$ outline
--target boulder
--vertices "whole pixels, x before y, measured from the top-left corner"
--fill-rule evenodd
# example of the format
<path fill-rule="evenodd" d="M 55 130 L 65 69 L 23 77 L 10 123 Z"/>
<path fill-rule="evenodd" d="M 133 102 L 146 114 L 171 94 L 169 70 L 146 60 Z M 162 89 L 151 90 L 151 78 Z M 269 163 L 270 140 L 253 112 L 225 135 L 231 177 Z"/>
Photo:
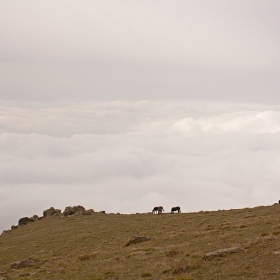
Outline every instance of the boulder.
<path fill-rule="evenodd" d="M 64 213 L 63 211 L 64 216 L 67 216 L 75 214 L 83 214 L 86 210 L 83 206 L 77 205 L 79 206 L 72 206 L 74 207 L 69 206 L 65 208 Z"/>
<path fill-rule="evenodd" d="M 11 268 L 14 269 L 18 269 L 27 267 L 32 266 L 36 264 L 34 260 L 30 259 L 25 259 L 27 260 L 19 261 L 15 262 L 11 264 Z"/>
<path fill-rule="evenodd" d="M 63 211 L 64 216 L 67 216 L 75 214 L 77 212 L 72 208 L 74 207 L 69 206 L 65 208 L 64 213 Z"/>
<path fill-rule="evenodd" d="M 24 217 L 20 219 L 18 223 L 18 226 L 21 226 L 26 225 L 35 221 L 33 218 Z"/>
<path fill-rule="evenodd" d="M 79 206 L 74 206 L 73 209 L 77 212 L 84 212 L 86 210 L 83 206 L 77 205 Z"/>
<path fill-rule="evenodd" d="M 34 216 L 29 218 L 32 219 L 35 221 L 39 220 L 39 217 L 36 215 L 32 215 Z"/>
<path fill-rule="evenodd" d="M 56 209 L 53 207 L 52 207 L 48 209 L 43 211 L 43 216 L 46 217 L 52 216 L 56 214 L 57 213 L 59 213 L 60 215 L 61 211 L 60 209 Z"/>
<path fill-rule="evenodd" d="M 152 239 L 145 236 L 132 236 L 130 240 L 127 242 L 125 246 L 130 246 L 128 245 L 135 244 L 145 242 L 149 240 L 150 240 Z"/>
<path fill-rule="evenodd" d="M 13 230 L 18 228 L 18 226 L 16 226 L 12 225 L 11 228 Z"/>

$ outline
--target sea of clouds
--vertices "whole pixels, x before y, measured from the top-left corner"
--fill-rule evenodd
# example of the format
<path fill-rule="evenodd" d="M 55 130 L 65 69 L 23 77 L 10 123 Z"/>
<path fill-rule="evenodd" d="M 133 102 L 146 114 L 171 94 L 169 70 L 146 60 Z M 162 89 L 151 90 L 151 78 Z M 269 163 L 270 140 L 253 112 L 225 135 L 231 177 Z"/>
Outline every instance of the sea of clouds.
<path fill-rule="evenodd" d="M 52 206 L 63 210 L 66 206 L 79 204 L 98 211 L 130 213 L 151 211 L 154 206 L 163 205 L 166 211 L 170 211 L 170 207 L 180 205 L 183 212 L 206 210 L 228 209 L 273 204 L 280 199 L 279 179 L 280 163 L 280 106 L 272 105 L 203 101 L 110 101 L 66 102 L 54 103 L 5 101 L 1 100 L 0 108 L 0 230 L 4 230 L 17 223 L 18 219 L 25 216 L 42 215 L 42 211 Z"/>

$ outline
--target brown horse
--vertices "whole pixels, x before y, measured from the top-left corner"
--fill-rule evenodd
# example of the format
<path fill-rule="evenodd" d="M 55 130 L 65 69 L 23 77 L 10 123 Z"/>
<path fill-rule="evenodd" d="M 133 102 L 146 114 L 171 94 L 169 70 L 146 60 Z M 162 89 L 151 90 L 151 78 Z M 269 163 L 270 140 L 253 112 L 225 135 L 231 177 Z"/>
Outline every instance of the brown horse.
<path fill-rule="evenodd" d="M 178 211 L 178 213 L 181 213 L 181 210 L 179 206 L 175 206 L 177 207 L 172 207 L 171 212 L 172 215 L 175 211 Z"/>
<path fill-rule="evenodd" d="M 155 213 L 162 214 L 162 210 L 163 211 L 165 212 L 162 206 L 157 206 L 159 207 L 154 207 L 153 212 L 152 210 L 153 215 Z"/>

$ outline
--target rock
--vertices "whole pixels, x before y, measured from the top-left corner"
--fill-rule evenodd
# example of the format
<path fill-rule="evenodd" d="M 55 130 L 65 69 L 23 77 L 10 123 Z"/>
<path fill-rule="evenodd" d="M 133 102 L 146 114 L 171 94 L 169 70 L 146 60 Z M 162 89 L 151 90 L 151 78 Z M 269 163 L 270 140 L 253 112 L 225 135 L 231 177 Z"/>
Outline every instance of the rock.
<path fill-rule="evenodd" d="M 105 214 L 107 212 L 103 211 L 98 212 L 100 213 L 104 213 Z"/>
<path fill-rule="evenodd" d="M 25 259 L 27 260 L 19 261 L 15 262 L 11 264 L 11 268 L 14 269 L 18 269 L 27 267 L 32 266 L 36 264 L 34 260 L 30 259 Z"/>
<path fill-rule="evenodd" d="M 83 213 L 83 215 L 90 215 L 94 213 L 94 210 L 92 209 L 87 209 L 89 210 L 85 210 Z"/>
<path fill-rule="evenodd" d="M 7 278 L 3 276 L 0 276 L 0 280 L 6 280 Z"/>
<path fill-rule="evenodd" d="M 75 214 L 77 212 L 72 208 L 74 207 L 69 206 L 65 208 L 64 213 L 63 211 L 64 216 L 67 216 Z"/>
<path fill-rule="evenodd" d="M 32 215 L 34 216 L 29 218 L 32 219 L 34 221 L 40 220 L 38 219 L 40 218 L 36 215 Z"/>
<path fill-rule="evenodd" d="M 246 250 L 240 247 L 231 247 L 233 248 L 229 248 L 221 249 L 208 253 L 205 254 L 203 258 L 204 260 L 211 259 L 212 259 L 219 256 L 223 256 L 227 254 L 229 254 L 243 252 Z"/>
<path fill-rule="evenodd" d="M 152 239 L 145 236 L 132 236 L 130 240 L 127 242 L 125 246 L 130 246 L 128 245 L 135 244 L 145 242 L 149 240 L 150 240 Z"/>
<path fill-rule="evenodd" d="M 73 209 L 77 212 L 84 212 L 86 210 L 83 206 L 77 205 L 79 206 L 74 206 Z"/>
<path fill-rule="evenodd" d="M 65 208 L 64 213 L 63 211 L 64 216 L 67 216 L 75 214 L 77 215 L 82 214 L 87 210 L 82 206 L 78 205 L 79 206 L 72 206 L 74 207 L 69 206 Z"/>
<path fill-rule="evenodd" d="M 18 226 L 16 226 L 12 225 L 11 228 L 13 230 L 18 228 Z"/>
<path fill-rule="evenodd" d="M 35 221 L 33 218 L 24 217 L 20 219 L 18 223 L 18 226 L 21 226 L 26 225 Z"/>
<path fill-rule="evenodd" d="M 43 216 L 46 217 L 52 216 L 56 214 L 56 213 L 60 214 L 61 212 L 61 210 L 60 209 L 56 209 L 53 207 L 52 207 L 48 209 L 43 211 Z"/>

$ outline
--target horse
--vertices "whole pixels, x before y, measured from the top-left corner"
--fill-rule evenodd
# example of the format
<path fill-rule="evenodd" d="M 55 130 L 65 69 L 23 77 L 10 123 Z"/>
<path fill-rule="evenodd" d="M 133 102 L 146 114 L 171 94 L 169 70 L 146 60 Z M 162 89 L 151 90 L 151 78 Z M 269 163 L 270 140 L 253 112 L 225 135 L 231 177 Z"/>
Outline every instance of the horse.
<path fill-rule="evenodd" d="M 179 206 L 175 206 L 177 207 L 172 207 L 171 212 L 172 215 L 174 212 L 174 211 L 178 211 L 178 213 L 181 213 L 181 210 Z"/>
<path fill-rule="evenodd" d="M 161 214 L 162 214 L 162 210 L 163 212 L 164 210 L 162 206 L 157 206 L 159 207 L 154 207 L 153 211 L 152 209 L 152 214 L 156 213 Z"/>

